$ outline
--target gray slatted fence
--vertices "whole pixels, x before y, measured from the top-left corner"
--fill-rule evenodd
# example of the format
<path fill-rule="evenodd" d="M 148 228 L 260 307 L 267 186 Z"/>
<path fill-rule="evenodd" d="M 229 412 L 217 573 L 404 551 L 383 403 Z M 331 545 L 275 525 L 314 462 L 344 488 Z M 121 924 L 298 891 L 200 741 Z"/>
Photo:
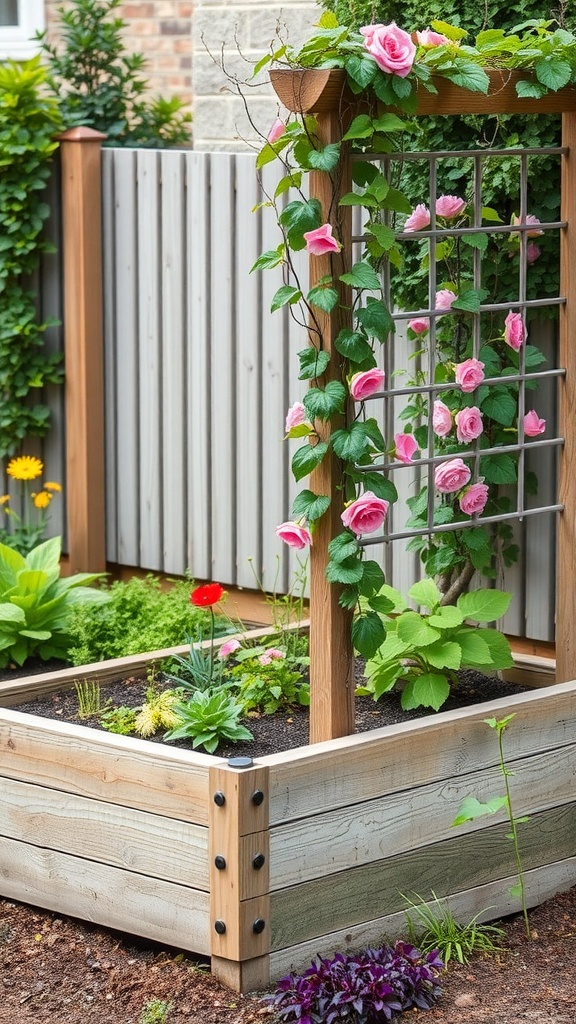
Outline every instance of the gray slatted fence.
<path fill-rule="evenodd" d="M 303 395 L 296 352 L 305 345 L 303 331 L 287 315 L 268 313 L 272 296 L 282 282 L 280 271 L 248 274 L 260 252 L 275 248 L 280 240 L 271 210 L 250 211 L 264 198 L 256 181 L 252 154 L 103 150 L 106 389 L 107 557 L 112 562 L 175 574 L 189 570 L 198 579 L 215 579 L 227 585 L 254 587 L 254 570 L 267 588 L 286 590 L 297 566 L 295 555 L 275 538 L 275 526 L 288 517 L 295 489 L 290 472 L 290 454 L 299 442 L 282 443 L 286 408 Z M 554 592 L 554 524 L 539 516 L 518 526 L 524 561 L 496 582 L 515 592 L 515 602 L 504 624 L 511 633 L 546 640 L 553 638 Z M 405 591 L 420 574 L 418 561 L 398 541 L 369 552 L 383 560 L 389 581 Z M 64 482 L 62 395 L 56 391 L 51 397 L 55 426 L 42 449 L 53 478 Z M 52 256 L 44 261 L 41 277 L 43 311 L 58 315 L 60 290 Z M 553 498 L 556 466 L 546 454 L 536 466 L 544 501 Z M 406 365 L 410 347 L 399 330 L 387 356 L 387 373 Z M 553 421 L 554 384 L 548 384 L 538 392 L 538 413 Z M 533 339 L 553 357 L 554 330 L 543 324 Z M 404 497 L 413 492 L 409 471 L 396 475 Z M 275 189 L 275 169 L 264 167 L 264 188 Z M 396 528 L 403 517 L 402 500 L 394 510 Z M 298 271 L 306 278 L 306 256 L 302 254 Z"/>

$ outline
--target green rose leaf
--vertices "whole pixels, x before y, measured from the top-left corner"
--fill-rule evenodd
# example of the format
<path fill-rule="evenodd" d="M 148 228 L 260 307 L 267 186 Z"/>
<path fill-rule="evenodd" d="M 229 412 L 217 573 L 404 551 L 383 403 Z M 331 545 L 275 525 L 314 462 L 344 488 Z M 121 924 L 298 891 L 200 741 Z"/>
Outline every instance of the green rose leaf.
<path fill-rule="evenodd" d="M 449 696 L 450 686 L 445 676 L 437 673 L 424 673 L 406 685 L 401 698 L 401 705 L 404 710 L 410 710 L 421 706 L 430 707 L 437 711 Z"/>
<path fill-rule="evenodd" d="M 350 361 L 356 363 L 362 363 L 373 356 L 373 351 L 371 346 L 363 334 L 352 331 L 347 328 L 343 328 L 337 336 L 334 343 L 337 351 Z"/>
<path fill-rule="evenodd" d="M 405 643 L 417 648 L 424 647 L 436 642 L 440 637 L 440 633 L 435 629 L 429 626 L 424 618 L 415 612 L 411 611 L 406 611 L 397 619 L 397 629 L 398 637 Z"/>
<path fill-rule="evenodd" d="M 366 658 L 372 658 L 385 640 L 386 634 L 385 627 L 379 614 L 373 611 L 369 611 L 356 617 L 352 625 L 352 642 L 355 649 Z"/>
<path fill-rule="evenodd" d="M 327 421 L 334 415 L 342 413 L 347 395 L 346 389 L 340 381 L 329 381 L 324 388 L 311 388 L 304 397 L 303 404 L 310 420 L 318 419 L 322 421 Z"/>
<path fill-rule="evenodd" d="M 385 578 L 384 573 L 380 565 L 375 560 L 365 560 L 363 563 L 363 574 L 359 589 L 361 594 L 365 597 L 375 600 L 372 596 L 378 592 L 385 582 Z M 391 607 L 391 602 L 386 598 L 382 599 Z M 381 609 L 372 604 L 373 609 L 381 612 Z"/>
<path fill-rule="evenodd" d="M 326 578 L 329 583 L 339 583 L 347 585 L 360 583 L 363 573 L 363 565 L 360 557 L 350 557 L 342 561 L 337 562 L 333 561 L 329 562 L 326 568 Z"/>
<path fill-rule="evenodd" d="M 502 617 L 508 610 L 512 597 L 511 593 L 490 589 L 480 589 L 461 595 L 457 601 L 457 606 L 466 618 L 476 622 L 491 622 Z"/>
<path fill-rule="evenodd" d="M 371 297 L 367 297 L 366 306 L 359 308 L 356 312 L 356 321 L 362 325 L 368 335 L 375 337 L 381 342 L 386 342 L 388 335 L 394 330 L 394 322 L 385 304 L 382 300 Z"/>
<path fill-rule="evenodd" d="M 279 217 L 279 222 L 287 234 L 290 247 L 296 251 L 304 249 L 306 244 L 303 234 L 319 227 L 322 222 L 322 214 L 320 202 L 316 199 L 311 199 L 306 201 L 296 200 L 289 202 Z"/>
<path fill-rule="evenodd" d="M 340 157 L 340 143 L 331 143 L 320 149 L 311 149 L 308 155 L 308 162 L 310 167 L 314 169 L 329 172 L 333 170 L 337 165 Z"/>
<path fill-rule="evenodd" d="M 343 136 L 343 141 L 346 141 L 358 139 L 371 138 L 374 133 L 374 127 L 371 116 L 365 114 L 361 114 L 353 119 L 349 129 Z"/>
<path fill-rule="evenodd" d="M 332 539 L 328 546 L 328 552 L 331 560 L 337 562 L 341 562 L 352 556 L 357 555 L 360 551 L 358 543 L 353 534 L 349 531 L 344 531 Z"/>
<path fill-rule="evenodd" d="M 515 483 L 517 479 L 517 469 L 516 464 L 509 454 L 505 453 L 499 453 L 480 459 L 480 474 L 484 479 L 486 483 L 503 484 Z"/>
<path fill-rule="evenodd" d="M 347 462 L 357 462 L 365 452 L 369 446 L 369 441 L 364 423 L 360 421 L 356 421 L 348 427 L 335 431 L 332 435 L 331 441 L 333 450 L 338 457 Z"/>
<path fill-rule="evenodd" d="M 316 494 L 310 490 L 304 490 L 298 494 L 294 500 L 292 508 L 292 514 L 294 519 L 306 518 L 310 522 L 316 521 L 326 512 L 330 505 L 331 500 L 329 496 Z"/>
<path fill-rule="evenodd" d="M 323 350 L 318 350 L 313 345 L 297 353 L 300 363 L 300 369 L 299 380 L 315 379 L 321 377 L 329 365 L 330 357 L 328 353 Z"/>
<path fill-rule="evenodd" d="M 517 400 L 506 388 L 497 386 L 491 388 L 487 396 L 481 403 L 481 411 L 498 423 L 506 427 L 511 426 L 514 422 L 518 413 Z"/>
<path fill-rule="evenodd" d="M 259 257 L 251 268 L 250 273 L 256 270 L 269 269 L 276 267 L 283 261 L 283 245 L 279 245 L 278 249 L 265 252 Z"/>
<path fill-rule="evenodd" d="M 358 289 L 380 290 L 381 284 L 381 280 L 372 267 L 366 262 L 360 261 L 355 264 L 349 272 L 340 276 L 340 280 L 344 283 Z"/>
<path fill-rule="evenodd" d="M 298 481 L 309 474 L 312 470 L 318 466 L 328 451 L 328 444 L 321 442 L 315 446 L 305 445 L 297 450 L 294 454 L 291 465 L 293 474 L 296 481 Z"/>
<path fill-rule="evenodd" d="M 309 291 L 307 297 L 307 301 L 321 309 L 326 313 L 330 313 L 337 304 L 339 296 L 337 291 L 333 288 L 325 286 L 317 286 Z"/>
<path fill-rule="evenodd" d="M 293 286 L 283 285 L 277 291 L 272 299 L 271 308 L 271 312 L 274 312 L 288 304 L 293 304 L 299 301 L 302 297 L 301 291 Z"/>

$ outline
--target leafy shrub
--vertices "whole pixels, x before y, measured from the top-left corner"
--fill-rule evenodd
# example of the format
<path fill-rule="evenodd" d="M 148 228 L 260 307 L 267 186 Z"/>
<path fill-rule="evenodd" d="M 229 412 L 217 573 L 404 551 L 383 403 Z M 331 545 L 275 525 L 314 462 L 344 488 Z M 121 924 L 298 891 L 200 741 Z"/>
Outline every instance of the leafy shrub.
<path fill-rule="evenodd" d="M 29 657 L 37 654 L 44 660 L 52 658 L 67 659 L 70 643 L 70 623 L 73 608 L 80 606 L 93 609 L 107 600 L 106 593 L 86 586 L 102 575 L 83 573 L 60 579 L 61 538 L 55 537 L 36 547 L 25 557 L 6 545 L 0 544 L 0 667 L 5 667 L 11 660 L 22 666 Z"/>
<path fill-rule="evenodd" d="M 46 73 L 38 58 L 31 61 L 0 63 L 0 221 L 2 228 L 0 251 L 0 458 L 12 454 L 27 435 L 42 436 L 48 428 L 50 412 L 46 403 L 25 401 L 31 395 L 38 396 L 45 384 L 59 382 L 62 378 L 59 353 L 48 354 L 44 346 L 44 331 L 53 321 L 38 322 L 34 293 L 24 283 L 37 270 L 41 253 L 51 251 L 51 246 L 41 237 L 44 223 L 49 214 L 43 191 L 50 175 L 52 158 L 58 144 L 53 136 L 61 127 L 57 99 L 47 86 Z"/>
<path fill-rule="evenodd" d="M 251 711 L 272 714 L 281 709 L 298 705 L 308 705 L 310 701 L 309 684 L 303 678 L 301 672 L 291 667 L 291 659 L 286 658 L 282 652 L 275 648 L 270 649 L 276 656 L 270 654 L 262 647 L 252 653 L 248 650 L 241 653 L 250 655 L 242 659 L 241 663 L 230 670 L 229 677 L 238 687 L 237 696 L 246 713 Z"/>
<path fill-rule="evenodd" d="M 122 34 L 127 23 L 113 15 L 121 0 L 73 0 L 68 6 L 57 8 L 64 47 L 62 51 L 47 42 L 45 33 L 38 33 L 54 81 L 61 96 L 60 107 L 67 128 L 83 124 L 108 134 L 108 144 L 147 147 L 161 147 L 190 144 L 190 130 L 191 114 L 183 112 L 181 100 L 176 97 L 147 100 L 143 98 L 148 82 L 140 74 L 146 62 L 142 53 L 127 54 Z"/>
<path fill-rule="evenodd" d="M 193 748 L 203 746 L 207 752 L 213 753 L 221 741 L 226 739 L 234 741 L 251 740 L 253 736 L 248 729 L 240 724 L 239 720 L 243 712 L 242 706 L 224 689 L 209 691 L 198 691 L 185 703 L 177 704 L 173 709 L 181 724 L 166 733 L 164 739 L 168 741 L 178 739 L 189 738 L 193 739 Z"/>
<path fill-rule="evenodd" d="M 278 983 L 275 995 L 265 998 L 282 1022 L 305 1024 L 336 1024 L 341 1021 L 357 1024 L 376 1024 L 391 1019 L 395 1013 L 414 1008 L 429 1009 L 440 993 L 437 978 L 443 964 L 436 952 L 423 955 L 413 946 L 403 942 L 397 942 L 394 947 L 385 945 L 377 949 L 368 949 L 352 955 L 337 954 L 331 959 L 318 958 L 302 975 L 292 973 Z"/>
<path fill-rule="evenodd" d="M 109 598 L 107 604 L 96 609 L 77 609 L 71 625 L 72 641 L 69 657 L 75 665 L 161 649 L 182 644 L 188 636 L 197 636 L 208 624 L 208 614 L 190 604 L 190 581 L 178 581 L 168 590 L 161 590 L 161 580 L 151 575 L 141 579 L 135 577 L 126 582 L 120 581 L 113 583 L 107 591 Z M 216 624 L 222 634 L 229 627 L 222 621 Z"/>
<path fill-rule="evenodd" d="M 493 621 L 505 614 L 512 595 L 495 590 L 478 590 L 460 596 L 455 605 L 441 605 L 442 595 L 432 579 L 424 579 L 409 589 L 408 594 L 417 603 L 430 609 L 429 614 L 422 614 L 410 609 L 400 593 L 385 584 L 376 600 L 382 610 L 388 601 L 388 611 L 395 613 L 395 618 L 386 617 L 386 638 L 374 657 L 367 662 L 365 671 L 370 683 L 360 691 L 373 694 L 375 700 L 401 680 L 405 684 L 401 699 L 402 707 L 406 710 L 422 706 L 438 709 L 448 698 L 451 684 L 457 683 L 456 671 L 463 668 L 491 671 L 511 667 L 513 663 L 509 642 L 499 630 L 468 625 L 465 619 L 477 623 Z"/>

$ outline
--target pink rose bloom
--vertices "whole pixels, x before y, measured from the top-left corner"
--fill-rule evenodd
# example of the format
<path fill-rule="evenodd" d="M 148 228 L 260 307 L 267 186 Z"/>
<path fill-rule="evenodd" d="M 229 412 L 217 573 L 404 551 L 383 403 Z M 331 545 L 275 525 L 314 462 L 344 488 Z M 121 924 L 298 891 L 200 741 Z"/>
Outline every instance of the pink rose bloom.
<path fill-rule="evenodd" d="M 449 310 L 457 297 L 456 293 L 449 289 L 442 289 L 436 292 L 435 299 L 434 308 L 440 310 Z"/>
<path fill-rule="evenodd" d="M 349 388 L 350 394 L 355 401 L 362 401 L 374 394 L 382 390 L 385 382 L 385 372 L 377 367 L 370 370 L 354 374 L 350 381 Z"/>
<path fill-rule="evenodd" d="M 437 466 L 434 473 L 434 478 L 436 489 L 441 493 L 452 493 L 460 490 L 469 482 L 471 474 L 469 467 L 465 464 L 461 458 L 455 458 Z"/>
<path fill-rule="evenodd" d="M 331 252 L 339 252 L 342 246 L 333 236 L 332 224 L 325 224 L 320 227 L 309 232 L 305 232 L 303 236 L 306 241 L 306 250 L 309 254 L 321 256 Z"/>
<path fill-rule="evenodd" d="M 450 195 L 444 195 L 437 198 L 435 209 L 437 216 L 447 219 L 452 219 L 458 217 L 466 208 L 466 201 L 456 196 Z"/>
<path fill-rule="evenodd" d="M 276 528 L 276 535 L 283 541 L 290 546 L 300 550 L 313 543 L 309 529 L 291 521 L 287 521 Z"/>
<path fill-rule="evenodd" d="M 444 35 L 433 31 L 429 29 L 427 29 L 421 32 L 416 32 L 417 41 L 420 46 L 425 46 L 429 47 L 442 45 L 450 43 L 450 40 Z"/>
<path fill-rule="evenodd" d="M 279 649 L 271 648 L 264 652 L 258 659 L 261 665 L 265 666 L 269 664 L 274 660 L 285 660 L 285 653 Z"/>
<path fill-rule="evenodd" d="M 449 408 L 440 400 L 435 400 L 433 408 L 433 418 L 432 423 L 435 434 L 440 437 L 444 437 L 448 435 L 452 428 L 452 414 Z"/>
<path fill-rule="evenodd" d="M 510 311 L 505 320 L 504 340 L 510 347 L 516 351 L 520 349 L 526 338 L 526 332 L 521 313 Z"/>
<path fill-rule="evenodd" d="M 526 255 L 527 263 L 530 265 L 536 262 L 536 260 L 541 256 L 541 250 L 539 246 L 532 242 L 527 245 L 526 251 Z"/>
<path fill-rule="evenodd" d="M 286 416 L 285 429 L 287 434 L 292 428 L 300 425 L 306 422 L 306 411 L 304 406 L 301 402 L 297 402 L 288 409 Z"/>
<path fill-rule="evenodd" d="M 223 659 L 226 658 L 237 650 L 241 648 L 241 644 L 239 640 L 234 638 L 231 638 L 223 643 L 220 648 L 218 654 L 219 658 Z"/>
<path fill-rule="evenodd" d="M 463 392 L 469 393 L 475 390 L 481 383 L 484 379 L 484 363 L 474 358 L 470 358 L 455 366 L 455 380 Z"/>
<path fill-rule="evenodd" d="M 472 515 L 480 513 L 484 510 L 488 497 L 489 490 L 488 486 L 483 483 L 474 483 L 463 492 L 459 499 L 460 510 L 467 515 Z"/>
<path fill-rule="evenodd" d="M 389 25 L 375 24 L 360 28 L 360 32 L 365 38 L 364 45 L 381 69 L 386 72 L 404 78 L 410 73 L 415 59 L 416 47 L 412 41 L 411 36 L 393 22 Z"/>
<path fill-rule="evenodd" d="M 408 322 L 408 328 L 412 330 L 415 334 L 420 335 L 427 333 L 429 329 L 430 323 L 428 318 L 423 317 L 421 318 L 414 318 Z"/>
<path fill-rule="evenodd" d="M 483 430 L 483 422 L 481 412 L 476 406 L 460 410 L 455 417 L 457 429 L 457 440 L 461 443 L 468 443 L 474 440 L 480 436 Z"/>
<path fill-rule="evenodd" d="M 511 221 L 513 225 L 531 225 L 533 229 L 525 232 L 527 238 L 537 237 L 542 235 L 545 233 L 538 227 L 541 223 L 539 218 L 531 214 L 526 215 L 525 220 L 522 221 L 513 213 Z"/>
<path fill-rule="evenodd" d="M 426 228 L 430 225 L 430 213 L 427 207 L 423 204 L 418 204 L 406 220 L 403 230 L 407 232 L 424 230 Z"/>
<path fill-rule="evenodd" d="M 537 413 L 533 410 L 530 410 L 524 417 L 523 423 L 524 425 L 524 433 L 526 436 L 533 437 L 538 435 L 544 432 L 546 428 L 546 420 L 539 418 Z"/>
<path fill-rule="evenodd" d="M 267 136 L 267 142 L 272 145 L 285 133 L 286 127 L 283 121 L 278 117 L 270 129 Z"/>
<path fill-rule="evenodd" d="M 341 516 L 342 524 L 356 534 L 359 535 L 373 532 L 380 528 L 388 512 L 389 502 L 376 496 L 373 492 L 368 491 L 347 506 Z"/>
<path fill-rule="evenodd" d="M 411 462 L 415 453 L 418 448 L 418 444 L 412 434 L 399 433 L 395 435 L 395 456 L 397 460 L 407 464 Z"/>

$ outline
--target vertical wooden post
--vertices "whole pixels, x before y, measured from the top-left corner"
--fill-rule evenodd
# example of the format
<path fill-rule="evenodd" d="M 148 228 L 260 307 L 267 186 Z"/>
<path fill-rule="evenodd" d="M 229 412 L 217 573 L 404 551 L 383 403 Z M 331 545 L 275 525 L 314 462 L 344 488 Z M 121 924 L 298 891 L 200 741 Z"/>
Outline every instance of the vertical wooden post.
<path fill-rule="evenodd" d="M 104 570 L 106 566 L 105 531 L 105 509 L 102 293 L 101 165 L 101 147 L 106 135 L 88 128 L 73 128 L 61 135 L 64 301 L 66 444 L 66 483 L 69 559 L 70 572 Z"/>
<path fill-rule="evenodd" d="M 559 499 L 565 506 L 559 517 L 557 540 L 556 636 L 556 681 L 561 682 L 576 679 L 576 380 L 576 278 L 574 272 L 576 265 L 576 113 L 563 113 L 562 118 L 562 143 L 569 151 L 562 159 L 561 194 L 561 218 L 569 225 L 561 231 L 560 246 L 561 269 L 560 292 L 566 300 L 559 313 L 559 365 L 565 368 L 566 374 L 559 387 L 559 432 L 566 439 L 560 455 L 559 476 Z"/>
<path fill-rule="evenodd" d="M 340 516 L 343 509 L 340 460 L 330 452 L 311 475 L 311 488 L 315 493 L 331 496 L 331 507 L 319 522 L 315 531 L 310 556 L 310 677 L 311 686 L 310 727 L 310 742 L 317 742 L 353 733 L 355 728 L 354 709 L 354 679 L 351 637 L 352 614 L 338 605 L 339 588 L 327 582 L 325 572 L 328 561 L 328 544 L 343 528 Z M 324 222 L 329 221 L 334 226 L 336 235 L 343 246 L 342 253 L 310 257 L 310 287 L 314 287 L 322 276 L 330 275 L 339 291 L 340 301 L 330 315 L 314 308 L 323 338 L 323 347 L 332 357 L 323 381 L 342 379 L 342 358 L 335 348 L 334 342 L 340 330 L 351 325 L 351 289 L 338 281 L 338 276 L 350 267 L 346 260 L 351 254 L 351 216 L 349 207 L 338 208 L 338 200 L 352 188 L 349 151 L 345 143 L 338 169 L 338 188 L 336 193 L 329 173 L 318 171 L 310 173 L 310 194 L 320 200 Z M 317 115 L 318 125 L 317 135 L 322 146 L 339 141 L 342 135 L 342 121 L 338 108 Z M 318 422 L 315 426 L 322 441 L 329 440 L 331 425 Z M 311 342 L 318 339 L 311 330 Z"/>

